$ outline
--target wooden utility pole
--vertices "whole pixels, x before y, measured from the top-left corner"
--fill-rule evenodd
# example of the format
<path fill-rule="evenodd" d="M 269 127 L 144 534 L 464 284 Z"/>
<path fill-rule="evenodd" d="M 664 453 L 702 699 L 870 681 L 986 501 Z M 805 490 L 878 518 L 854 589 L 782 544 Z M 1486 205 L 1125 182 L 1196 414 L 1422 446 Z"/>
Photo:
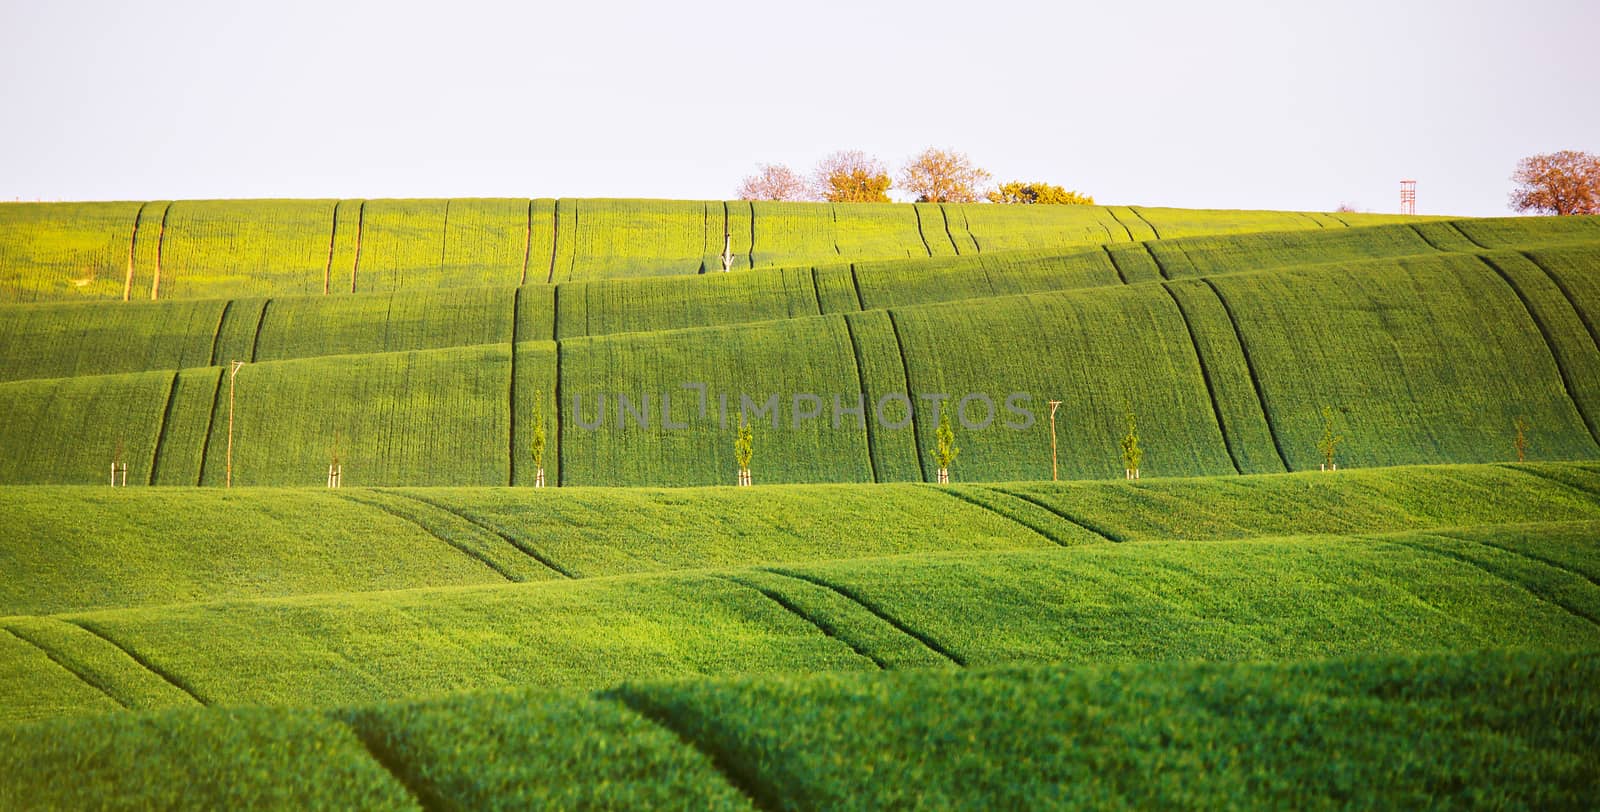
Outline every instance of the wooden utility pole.
<path fill-rule="evenodd" d="M 1055 422 L 1056 409 L 1061 405 L 1062 401 L 1053 400 L 1049 402 L 1050 408 L 1051 441 L 1052 453 L 1052 481 L 1057 481 L 1057 446 Z"/>
<path fill-rule="evenodd" d="M 230 364 L 230 386 L 228 432 L 226 455 L 226 472 L 225 477 L 226 487 L 231 488 L 232 470 L 232 456 L 234 413 L 234 402 L 235 380 L 238 371 L 245 363 L 234 359 Z"/>

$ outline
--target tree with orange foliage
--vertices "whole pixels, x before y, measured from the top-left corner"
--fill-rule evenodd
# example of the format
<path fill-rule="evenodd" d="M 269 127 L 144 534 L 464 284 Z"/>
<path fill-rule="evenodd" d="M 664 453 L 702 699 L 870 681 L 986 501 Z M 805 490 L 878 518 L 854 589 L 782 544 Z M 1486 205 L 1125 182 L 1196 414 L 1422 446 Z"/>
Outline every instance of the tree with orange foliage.
<path fill-rule="evenodd" d="M 1559 215 L 1600 214 L 1600 156 L 1578 151 L 1565 150 L 1553 153 L 1536 155 L 1521 160 L 1512 178 L 1518 185 L 1510 197 L 1511 207 L 1517 210 Z"/>
<path fill-rule="evenodd" d="M 977 202 L 990 179 L 989 173 L 975 166 L 964 153 L 930 148 L 909 162 L 902 170 L 901 188 L 917 195 L 917 202 L 955 202 L 964 203 Z"/>
<path fill-rule="evenodd" d="M 837 151 L 821 160 L 814 171 L 814 196 L 830 202 L 853 202 L 886 203 L 891 201 L 886 192 L 892 184 L 889 173 L 882 163 L 860 151 Z"/>

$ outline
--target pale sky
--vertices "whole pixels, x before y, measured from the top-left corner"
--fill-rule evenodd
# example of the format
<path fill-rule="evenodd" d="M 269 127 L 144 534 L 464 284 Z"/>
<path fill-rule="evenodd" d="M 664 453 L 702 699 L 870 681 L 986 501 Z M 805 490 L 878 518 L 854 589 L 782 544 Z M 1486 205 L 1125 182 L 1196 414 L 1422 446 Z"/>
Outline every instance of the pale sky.
<path fill-rule="evenodd" d="M 806 169 L 835 149 L 862 149 L 895 168 L 929 145 L 960 150 L 1000 179 L 1043 180 L 1093 194 L 1100 203 L 1220 208 L 1397 210 L 1399 179 L 1417 178 L 1420 213 L 1504 215 L 1514 163 L 1524 155 L 1566 148 L 1600 153 L 1600 90 L 1596 89 L 1600 4 L 1594 0 L 1384 2 L 1070 2 L 991 0 L 895 2 L 703 3 L 261 2 L 0 2 L 0 200 L 241 197 L 593 197 L 726 198 L 761 161 Z"/>

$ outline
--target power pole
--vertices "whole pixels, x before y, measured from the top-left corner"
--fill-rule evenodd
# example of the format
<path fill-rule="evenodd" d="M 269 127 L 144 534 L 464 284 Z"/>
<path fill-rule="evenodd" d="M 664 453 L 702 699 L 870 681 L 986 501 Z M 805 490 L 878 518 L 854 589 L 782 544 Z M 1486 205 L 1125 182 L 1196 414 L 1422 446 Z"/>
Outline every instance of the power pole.
<path fill-rule="evenodd" d="M 1055 421 L 1056 411 L 1063 401 L 1053 400 L 1048 402 L 1051 408 L 1050 413 L 1052 460 L 1052 481 L 1057 481 L 1057 447 Z"/>
<path fill-rule="evenodd" d="M 231 488 L 232 470 L 232 456 L 234 413 L 234 402 L 235 380 L 238 371 L 246 362 L 234 360 L 230 362 L 230 387 L 228 433 L 226 455 L 226 487 Z"/>

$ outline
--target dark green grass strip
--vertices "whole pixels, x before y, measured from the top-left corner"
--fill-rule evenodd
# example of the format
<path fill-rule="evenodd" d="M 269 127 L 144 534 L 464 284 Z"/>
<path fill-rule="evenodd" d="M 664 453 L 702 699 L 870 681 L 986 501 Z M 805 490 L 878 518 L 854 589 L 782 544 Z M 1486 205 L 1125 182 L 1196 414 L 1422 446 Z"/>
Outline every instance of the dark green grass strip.
<path fill-rule="evenodd" d="M 820 286 L 816 267 L 810 268 L 810 276 L 812 283 L 812 289 L 817 315 L 824 315 L 820 294 Z"/>
<path fill-rule="evenodd" d="M 522 581 L 493 562 L 472 550 L 445 537 L 414 517 L 402 513 L 387 505 L 344 492 L 340 490 L 336 495 L 346 500 L 363 506 L 380 510 L 417 527 L 434 538 L 482 564 L 510 582 L 518 583 Z"/>
<path fill-rule="evenodd" d="M 19 631 L 8 627 L 0 627 L 0 631 L 6 632 L 38 650 L 59 667 L 71 674 L 81 682 L 106 696 L 125 709 L 135 709 L 98 680 L 76 667 L 52 649 Z"/>
<path fill-rule="evenodd" d="M 536 549 L 521 543 L 511 536 L 471 516 L 428 498 L 409 493 L 385 489 L 380 492 L 409 499 L 449 513 L 501 538 L 509 544 L 547 568 L 565 577 L 574 579 L 578 576 L 557 564 Z"/>
<path fill-rule="evenodd" d="M 520 287 L 514 292 L 512 307 L 512 332 L 510 350 L 510 370 L 508 390 L 508 432 L 507 439 L 508 467 L 507 486 L 513 486 L 516 482 L 517 458 L 515 444 L 517 409 L 516 393 L 517 389 L 517 362 L 522 288 Z"/>
<path fill-rule="evenodd" d="M 441 232 L 440 253 L 440 258 L 438 264 L 438 269 L 441 275 L 445 266 L 448 241 L 448 226 L 451 203 L 451 199 L 446 198 Z"/>
<path fill-rule="evenodd" d="M 933 257 L 933 253 L 924 230 L 923 220 L 920 207 L 914 204 L 912 207 L 915 216 L 919 233 L 919 237 L 924 245 L 925 251 L 929 257 Z"/>
<path fill-rule="evenodd" d="M 914 444 L 916 448 L 919 472 L 919 481 L 927 482 L 927 473 L 923 457 L 922 442 L 914 407 L 915 401 L 912 395 L 909 374 L 909 365 L 907 360 L 903 342 L 893 310 L 886 310 L 896 343 L 898 353 L 902 362 L 902 367 L 905 384 L 905 395 L 912 406 L 910 410 Z"/>
<path fill-rule="evenodd" d="M 1238 455 L 1234 448 L 1234 442 L 1229 433 L 1220 408 L 1216 387 L 1206 360 L 1195 334 L 1188 314 L 1167 283 L 1161 283 L 1161 287 L 1175 305 L 1184 324 L 1196 356 L 1201 374 L 1207 389 L 1214 416 L 1226 448 L 1236 473 L 1242 473 Z"/>
<path fill-rule="evenodd" d="M 413 777 L 398 754 L 391 750 L 381 734 L 343 720 L 338 720 L 348 728 L 374 761 L 411 795 L 421 809 L 431 812 L 455 808 L 447 799 L 441 796 L 428 784 Z"/>
<path fill-rule="evenodd" d="M 873 483 L 881 481 L 876 461 L 876 440 L 873 425 L 875 421 L 871 411 L 874 407 L 871 396 L 867 391 L 858 339 L 855 335 L 850 319 L 845 318 L 845 324 L 852 348 L 854 362 L 858 379 L 858 388 L 862 395 L 865 407 L 869 413 L 864 419 L 868 459 Z"/>
<path fill-rule="evenodd" d="M 1556 288 L 1561 292 L 1584 325 L 1598 351 L 1600 351 L 1600 330 L 1590 319 L 1583 309 L 1578 307 L 1576 299 L 1572 292 L 1558 275 L 1552 273 L 1542 264 L 1537 261 L 1531 252 L 1525 251 L 1519 251 L 1520 255 L 1552 281 Z"/>
<path fill-rule="evenodd" d="M 1211 279 L 1204 277 L 1200 278 L 1217 298 L 1221 304 L 1232 328 L 1258 401 L 1270 435 L 1285 472 L 1291 472 L 1295 470 L 1288 464 L 1271 411 L 1267 407 L 1260 379 L 1236 318 L 1226 299 Z"/>
<path fill-rule="evenodd" d="M 1129 210 L 1149 227 L 1157 239 L 1163 239 L 1158 230 L 1151 221 L 1142 214 L 1137 207 L 1132 206 L 1128 206 Z"/>
<path fill-rule="evenodd" d="M 146 485 L 155 485 L 156 478 L 163 448 L 167 440 L 167 429 L 172 414 L 175 392 L 178 381 L 179 373 L 175 370 L 170 384 L 157 433 L 157 438 L 152 454 L 147 481 Z"/>
<path fill-rule="evenodd" d="M 133 226 L 131 233 L 123 300 L 131 302 L 132 286 L 134 277 L 136 252 L 139 222 L 149 202 L 147 201 L 141 203 L 135 215 Z"/>
<path fill-rule="evenodd" d="M 218 361 L 217 354 L 219 347 L 221 330 L 223 325 L 227 320 L 227 316 L 234 302 L 230 299 L 225 304 L 221 311 L 216 329 L 214 331 L 210 354 L 210 366 L 218 366 Z"/>
<path fill-rule="evenodd" d="M 1426 554 L 1451 560 L 1471 566 L 1491 576 L 1525 592 L 1542 602 L 1558 608 L 1576 617 L 1600 628 L 1600 619 L 1576 608 L 1547 594 L 1545 590 L 1539 589 L 1494 567 L 1459 553 L 1425 545 L 1396 536 L 1383 538 L 1385 541 Z M 1449 540 L 1461 541 L 1461 539 L 1445 536 Z"/>
<path fill-rule="evenodd" d="M 547 276 L 547 284 L 553 284 L 559 241 L 560 206 L 561 202 L 558 198 L 553 207 L 552 216 L 552 237 L 550 261 Z"/>
<path fill-rule="evenodd" d="M 220 394 L 223 378 L 228 377 L 226 369 L 217 378 L 213 396 L 213 402 L 202 444 L 199 470 L 195 484 L 197 487 L 204 485 L 206 466 L 209 455 L 209 444 L 215 428 L 217 413 L 220 407 Z"/>
<path fill-rule="evenodd" d="M 1489 247 L 1474 239 L 1470 235 L 1463 231 L 1455 221 L 1447 221 L 1446 224 L 1463 238 L 1478 248 L 1488 250 Z"/>
<path fill-rule="evenodd" d="M 964 228 L 969 238 L 972 242 L 976 253 L 982 253 L 981 245 L 975 234 L 972 231 L 970 227 L 970 219 L 966 216 L 965 208 L 962 213 Z"/>
<path fill-rule="evenodd" d="M 1340 217 L 1335 213 L 1328 213 L 1327 216 L 1338 222 L 1346 228 L 1351 228 L 1349 222 Z"/>
<path fill-rule="evenodd" d="M 847 646 L 858 655 L 871 661 L 881 670 L 887 670 L 889 666 L 857 643 L 843 636 L 839 629 L 824 619 L 810 615 L 790 601 L 780 593 L 767 589 L 755 583 L 733 576 L 722 576 L 726 580 L 759 593 L 795 616 L 813 626 L 826 636 L 836 640 Z"/>
<path fill-rule="evenodd" d="M 859 605 L 864 609 L 903 633 L 913 638 L 933 652 L 962 667 L 967 665 L 965 659 L 950 650 L 928 635 L 917 630 L 896 618 L 873 602 L 847 588 L 838 586 L 812 575 L 790 570 L 768 567 L 763 570 L 771 573 L 807 582 L 829 590 Z"/>
<path fill-rule="evenodd" d="M 260 338 L 266 314 L 273 300 L 269 298 L 264 302 L 260 311 L 252 340 L 249 360 L 252 364 L 256 361 Z"/>
<path fill-rule="evenodd" d="M 93 623 L 77 619 L 64 619 L 64 620 L 105 641 L 118 649 L 143 668 L 189 696 L 201 705 L 211 705 L 183 681 L 172 674 L 156 666 L 143 656 L 94 627 Z"/>
<path fill-rule="evenodd" d="M 936 488 L 938 492 L 979 508 L 1001 518 L 1009 521 L 1061 547 L 1067 547 L 1072 546 L 1053 536 L 1044 529 L 1024 520 L 1020 517 L 1001 512 L 990 505 L 983 503 L 960 491 L 943 488 Z M 1014 498 L 1018 498 L 1009 494 L 1000 494 Z M 990 492 L 999 494 L 1001 492 L 991 490 Z"/>
<path fill-rule="evenodd" d="M 1133 242 L 1137 241 L 1132 234 L 1131 230 L 1115 211 L 1114 207 L 1106 205 L 1105 209 L 1120 226 L 1123 227 L 1127 235 L 1129 242 Z"/>
<path fill-rule="evenodd" d="M 1061 510 L 1035 498 L 1027 494 L 1018 492 L 995 486 L 988 486 L 988 489 L 1000 493 L 1022 500 L 1055 515 L 1060 518 L 1108 541 L 1116 543 L 1124 543 L 1126 539 L 1117 534 L 1100 527 L 1089 521 L 1066 514 Z"/>
<path fill-rule="evenodd" d="M 1128 280 L 1125 274 L 1110 251 L 1108 245 L 1102 245 L 1101 248 L 1103 252 L 1112 266 L 1122 284 L 1127 285 Z"/>
<path fill-rule="evenodd" d="M 632 691 L 625 685 L 597 696 L 597 698 L 613 700 L 670 733 L 687 747 L 706 757 L 721 776 L 757 809 L 763 812 L 774 812 L 785 807 L 783 800 L 785 793 L 778 787 L 770 785 L 762 779 L 758 767 L 749 764 L 736 753 L 723 749 L 713 739 L 697 737 L 690 731 L 677 724 L 670 713 L 641 692 Z"/>
<path fill-rule="evenodd" d="M 152 301 L 156 300 L 158 295 L 161 272 L 163 264 L 165 233 L 172 202 L 168 202 L 164 208 L 158 232 L 158 243 L 155 261 L 155 271 L 152 286 Z"/>
<path fill-rule="evenodd" d="M 1564 391 L 1573 407 L 1580 416 L 1593 441 L 1600 447 L 1600 428 L 1597 428 L 1594 416 L 1588 414 L 1574 393 L 1574 386 L 1570 374 L 1548 326 L 1521 289 L 1507 273 L 1489 257 L 1480 255 L 1476 258 L 1494 272 L 1509 288 L 1523 307 L 1526 313 L 1539 332 L 1558 372 Z"/>
<path fill-rule="evenodd" d="M 749 211 L 749 235 L 750 239 L 747 263 L 749 269 L 755 269 L 755 264 L 754 259 L 756 239 L 756 218 L 753 206 L 753 201 L 745 203 Z"/>

